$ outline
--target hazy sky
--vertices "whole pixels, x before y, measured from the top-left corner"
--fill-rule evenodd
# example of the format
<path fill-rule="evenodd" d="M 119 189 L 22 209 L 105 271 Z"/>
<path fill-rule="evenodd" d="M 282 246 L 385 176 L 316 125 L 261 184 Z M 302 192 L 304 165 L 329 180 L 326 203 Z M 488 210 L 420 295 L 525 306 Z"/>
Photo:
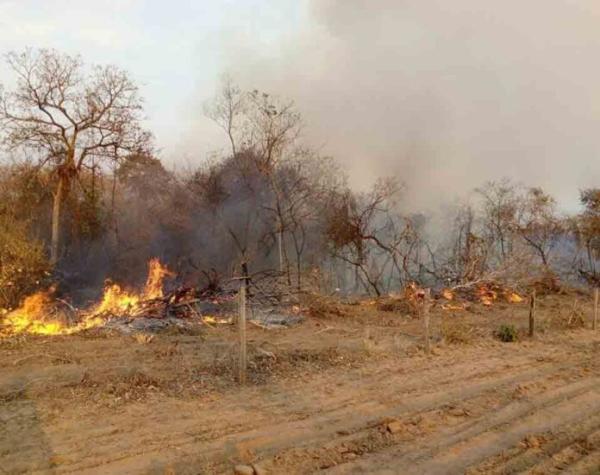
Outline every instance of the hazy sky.
<path fill-rule="evenodd" d="M 275 51 L 286 36 L 293 35 L 307 10 L 299 0 L 228 0 L 210 1 L 174 0 L 0 0 L 0 53 L 30 47 L 49 47 L 81 55 L 86 62 L 116 64 L 128 70 L 141 86 L 151 127 L 163 152 L 163 158 L 173 160 L 176 154 L 183 153 L 194 161 L 218 145 L 220 133 L 201 117 L 203 100 L 213 94 L 220 75 L 228 69 L 228 51 L 233 48 L 261 51 Z M 0 64 L 0 82 L 7 73 L 5 64 Z M 191 137 L 194 144 L 188 144 Z"/>
<path fill-rule="evenodd" d="M 226 71 L 244 87 L 262 89 L 293 98 L 305 116 L 305 139 L 343 162 L 354 184 L 363 185 L 380 175 L 396 174 L 409 184 L 408 198 L 418 206 L 429 206 L 488 180 L 507 176 L 551 190 L 567 207 L 576 201 L 577 188 L 600 185 L 600 4 L 597 0 L 339 0 L 231 0 L 227 1 L 141 0 L 0 0 L 0 53 L 29 46 L 50 47 L 82 55 L 87 62 L 114 63 L 129 70 L 142 87 L 150 123 L 167 163 L 196 163 L 222 144 L 220 132 L 202 116 L 202 103 L 213 94 L 220 75 Z M 6 69 L 1 65 L 0 82 L 5 80 Z"/>

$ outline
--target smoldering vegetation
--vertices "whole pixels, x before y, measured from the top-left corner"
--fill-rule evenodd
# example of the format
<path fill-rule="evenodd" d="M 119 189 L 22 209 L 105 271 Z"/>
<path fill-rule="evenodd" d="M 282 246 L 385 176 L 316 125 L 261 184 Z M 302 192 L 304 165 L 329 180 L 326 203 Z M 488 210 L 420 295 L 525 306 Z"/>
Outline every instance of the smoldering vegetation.
<path fill-rule="evenodd" d="M 11 308 L 32 291 L 57 282 L 61 293 L 78 302 L 95 298 L 107 279 L 133 286 L 141 284 L 149 258 L 160 257 L 177 275 L 177 284 L 198 287 L 216 285 L 247 272 L 251 277 L 269 273 L 296 291 L 305 291 L 383 294 L 399 290 L 412 282 L 433 287 L 452 286 L 491 279 L 512 283 L 531 278 L 562 279 L 577 284 L 600 284 L 600 189 L 572 190 L 580 194 L 581 210 L 571 215 L 561 214 L 553 197 L 539 187 L 519 185 L 501 177 L 465 193 L 469 198 L 434 215 L 413 209 L 404 196 L 406 185 L 401 178 L 377 180 L 367 192 L 352 190 L 338 159 L 321 155 L 303 140 L 303 120 L 294 102 L 256 90 L 245 91 L 226 78 L 216 96 L 205 107 L 205 114 L 222 129 L 230 147 L 196 168 L 169 170 L 159 161 L 150 132 L 143 129 L 138 91 L 125 72 L 110 67 L 86 69 L 81 60 L 52 51 L 28 51 L 7 57 L 18 78 L 16 89 L 1 93 L 0 120 L 5 156 L 0 173 L 0 307 Z"/>

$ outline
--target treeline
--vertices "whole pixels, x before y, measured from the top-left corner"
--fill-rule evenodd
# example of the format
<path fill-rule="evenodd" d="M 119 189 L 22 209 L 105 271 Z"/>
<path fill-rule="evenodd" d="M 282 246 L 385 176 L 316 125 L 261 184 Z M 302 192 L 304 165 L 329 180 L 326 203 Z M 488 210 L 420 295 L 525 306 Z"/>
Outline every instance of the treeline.
<path fill-rule="evenodd" d="M 253 276 L 270 273 L 294 289 L 340 290 L 378 294 L 394 290 L 411 281 L 436 285 L 448 285 L 490 277 L 509 279 L 534 271 L 551 272 L 582 282 L 599 282 L 600 249 L 600 188 L 581 191 L 582 212 L 575 216 L 561 216 L 552 197 L 539 188 L 525 188 L 506 181 L 488 183 L 475 192 L 470 203 L 445 212 L 446 221 L 435 223 L 426 215 L 400 213 L 401 183 L 382 179 L 367 194 L 350 190 L 337 163 L 304 145 L 301 140 L 302 120 L 294 104 L 258 91 L 243 91 L 227 80 L 204 112 L 225 132 L 230 149 L 196 169 L 174 172 L 166 170 L 154 153 L 152 135 L 142 127 L 142 104 L 137 88 L 125 72 L 113 67 L 86 68 L 80 59 L 41 49 L 6 57 L 17 79 L 15 88 L 0 95 L 0 134 L 7 159 L 0 170 L 0 307 L 15 305 L 24 294 L 58 280 L 63 290 L 84 300 L 100 288 L 106 277 L 138 285 L 150 257 L 158 256 L 177 272 L 181 283 L 198 286 L 216 285 L 247 268 Z"/>

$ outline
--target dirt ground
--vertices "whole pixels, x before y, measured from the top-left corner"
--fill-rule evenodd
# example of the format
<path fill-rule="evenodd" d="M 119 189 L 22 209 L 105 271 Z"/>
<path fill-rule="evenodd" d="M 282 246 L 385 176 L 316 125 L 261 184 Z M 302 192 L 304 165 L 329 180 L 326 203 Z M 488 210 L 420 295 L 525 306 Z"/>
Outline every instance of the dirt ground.
<path fill-rule="evenodd" d="M 56 337 L 17 337 L 0 340 L 0 473 L 170 474 L 231 473 L 236 464 L 254 465 L 257 473 L 417 473 L 421 474 L 486 473 L 600 473 L 600 332 L 590 331 L 591 302 L 587 296 L 542 296 L 538 303 L 537 336 L 530 340 L 526 335 L 528 304 L 495 304 L 491 309 L 475 303 L 468 311 L 449 312 L 435 306 L 432 312 L 433 353 L 427 356 L 422 349 L 421 321 L 380 302 L 328 303 L 313 309 L 302 324 L 288 329 L 268 330 L 249 325 L 250 382 L 242 389 L 235 383 L 236 329 L 225 325 L 204 328 L 196 334 L 112 335 L 102 332 Z M 519 342 L 503 343 L 493 336 L 501 324 L 513 324 L 520 332 Z M 581 303 L 572 311 L 576 297 Z"/>

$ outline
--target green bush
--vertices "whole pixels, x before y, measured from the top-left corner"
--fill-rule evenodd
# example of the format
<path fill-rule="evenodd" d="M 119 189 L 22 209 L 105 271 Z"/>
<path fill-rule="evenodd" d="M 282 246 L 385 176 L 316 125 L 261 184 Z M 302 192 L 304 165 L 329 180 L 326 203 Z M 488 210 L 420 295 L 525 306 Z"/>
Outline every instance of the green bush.
<path fill-rule="evenodd" d="M 514 342 L 518 340 L 518 333 L 515 327 L 512 325 L 502 324 L 496 333 L 498 339 L 504 342 Z"/>

